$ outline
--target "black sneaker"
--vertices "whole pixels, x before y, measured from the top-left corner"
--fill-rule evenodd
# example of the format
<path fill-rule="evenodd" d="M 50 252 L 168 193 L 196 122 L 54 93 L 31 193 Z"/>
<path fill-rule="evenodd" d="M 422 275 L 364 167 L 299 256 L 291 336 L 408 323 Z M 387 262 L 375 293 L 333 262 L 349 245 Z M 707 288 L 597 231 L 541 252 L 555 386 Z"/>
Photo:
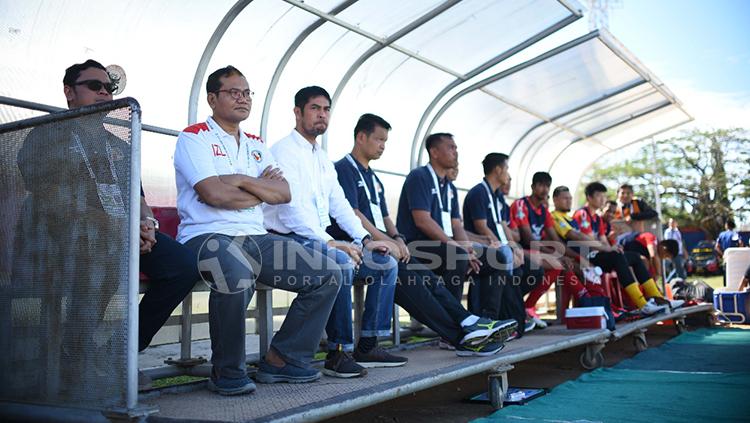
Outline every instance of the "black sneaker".
<path fill-rule="evenodd" d="M 383 367 L 399 367 L 404 365 L 408 362 L 408 358 L 399 356 L 392 355 L 380 346 L 377 346 L 367 353 L 363 353 L 358 349 L 355 350 L 353 357 L 359 365 L 366 368 Z"/>
<path fill-rule="evenodd" d="M 351 378 L 365 376 L 368 371 L 357 363 L 349 352 L 341 351 L 330 351 L 327 355 L 322 373 L 329 376 L 341 378 Z"/>
<path fill-rule="evenodd" d="M 461 342 L 462 344 L 479 345 L 491 338 L 498 341 L 505 341 L 517 327 L 517 322 L 513 319 L 498 321 L 485 318 L 479 318 L 474 324 L 463 328 L 465 335 Z"/>

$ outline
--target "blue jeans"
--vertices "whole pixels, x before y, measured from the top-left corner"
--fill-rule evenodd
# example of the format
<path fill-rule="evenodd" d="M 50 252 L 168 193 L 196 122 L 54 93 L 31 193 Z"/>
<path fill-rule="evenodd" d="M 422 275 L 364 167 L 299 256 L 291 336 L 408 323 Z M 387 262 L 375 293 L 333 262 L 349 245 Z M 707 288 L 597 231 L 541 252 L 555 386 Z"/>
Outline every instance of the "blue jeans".
<path fill-rule="evenodd" d="M 363 280 L 368 284 L 362 319 L 362 327 L 360 335 L 364 337 L 386 336 L 390 335 L 391 321 L 398 268 L 397 262 L 391 256 L 364 250 L 363 260 L 359 268 L 356 272 L 349 256 L 339 249 L 331 248 L 319 241 L 292 234 L 288 235 L 304 246 L 321 252 L 331 258 L 340 266 L 342 273 L 342 283 L 328 321 L 326 328 L 329 350 L 336 350 L 339 346 L 345 351 L 353 351 L 354 347 L 353 337 L 352 306 L 351 288 L 354 278 Z"/>

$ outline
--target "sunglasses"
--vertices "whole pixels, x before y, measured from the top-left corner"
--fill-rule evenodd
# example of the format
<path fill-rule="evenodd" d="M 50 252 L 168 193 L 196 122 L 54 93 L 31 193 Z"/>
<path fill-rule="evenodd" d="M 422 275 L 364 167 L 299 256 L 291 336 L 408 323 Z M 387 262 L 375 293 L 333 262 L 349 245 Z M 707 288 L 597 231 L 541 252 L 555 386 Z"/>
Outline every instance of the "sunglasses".
<path fill-rule="evenodd" d="M 95 92 L 99 92 L 103 87 L 111 95 L 117 88 L 116 84 L 109 82 L 104 82 L 97 80 L 85 80 L 79 81 L 74 83 L 73 85 L 84 85 L 90 90 Z"/>

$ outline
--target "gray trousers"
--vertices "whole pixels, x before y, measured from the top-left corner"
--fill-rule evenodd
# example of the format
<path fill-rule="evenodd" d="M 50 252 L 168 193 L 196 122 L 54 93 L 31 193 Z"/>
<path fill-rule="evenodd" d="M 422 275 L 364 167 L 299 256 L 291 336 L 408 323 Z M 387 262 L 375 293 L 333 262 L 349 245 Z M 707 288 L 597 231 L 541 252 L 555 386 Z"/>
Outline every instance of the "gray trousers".
<path fill-rule="evenodd" d="M 197 253 L 199 270 L 203 279 L 211 288 L 209 300 L 209 325 L 212 352 L 213 378 L 241 378 L 246 376 L 245 329 L 245 313 L 254 292 L 255 281 L 277 288 L 297 293 L 280 329 L 272 339 L 271 346 L 286 362 L 301 367 L 308 367 L 319 342 L 338 292 L 342 278 L 340 269 L 335 262 L 320 253 L 304 247 L 288 238 L 271 234 L 247 236 L 231 236 L 220 234 L 204 234 L 188 240 L 185 245 Z"/>

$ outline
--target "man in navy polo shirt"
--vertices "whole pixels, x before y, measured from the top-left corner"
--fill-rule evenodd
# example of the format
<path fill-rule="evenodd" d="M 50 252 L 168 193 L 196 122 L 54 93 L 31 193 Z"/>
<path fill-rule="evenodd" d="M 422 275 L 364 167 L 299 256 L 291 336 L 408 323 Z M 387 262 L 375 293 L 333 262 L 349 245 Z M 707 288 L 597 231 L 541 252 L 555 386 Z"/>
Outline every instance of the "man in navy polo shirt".
<path fill-rule="evenodd" d="M 472 273 L 479 279 L 480 299 L 479 309 L 474 309 L 470 303 L 470 310 L 479 316 L 495 319 L 499 317 L 504 285 L 512 267 L 511 260 L 498 250 L 470 242 L 461 222 L 456 188 L 446 177 L 448 170 L 457 166 L 457 147 L 452 135 L 448 133 L 438 133 L 428 136 L 425 143 L 431 161 L 426 165 L 411 171 L 405 180 L 400 197 L 397 222 L 399 231 L 409 240 L 411 254 L 443 278 L 449 290 L 460 300 L 463 294 L 463 283 L 467 274 Z"/>
<path fill-rule="evenodd" d="M 513 242 L 513 234 L 508 225 L 510 221 L 509 207 L 506 202 L 501 188 L 510 183 L 510 175 L 508 171 L 508 156 L 501 153 L 489 153 L 482 162 L 485 176 L 482 181 L 471 189 L 465 197 L 463 206 L 464 226 L 467 233 L 473 233 L 485 239 L 484 244 L 500 249 L 512 258 L 513 262 L 514 283 L 507 286 L 503 297 L 509 300 L 504 302 L 501 317 L 515 319 L 521 327 L 525 327 L 526 315 L 522 296 L 527 293 L 541 281 L 543 274 L 538 267 L 532 267 L 529 263 L 525 265 L 524 252 L 517 243 Z M 476 292 L 470 290 L 470 301 L 478 301 Z M 539 326 L 546 326 L 546 322 L 540 321 Z M 523 280 L 523 284 L 515 283 Z M 524 330 L 520 330 L 518 334 L 522 334 Z"/>
<path fill-rule="evenodd" d="M 335 163 L 339 183 L 354 211 L 374 240 L 389 243 L 391 255 L 399 262 L 399 282 L 396 287 L 395 302 L 408 311 L 412 316 L 432 329 L 456 349 L 456 354 L 460 356 L 482 356 L 491 355 L 502 349 L 504 340 L 513 330 L 516 323 L 512 321 L 500 322 L 477 316 L 468 312 L 444 285 L 435 274 L 411 257 L 403 235 L 399 234 L 389 215 L 385 200 L 384 189 L 380 179 L 369 165 L 370 161 L 379 159 L 383 153 L 391 125 L 380 117 L 372 114 L 364 114 L 359 119 L 354 130 L 355 143 L 352 152 Z M 346 234 L 335 222 L 327 231 L 336 239 L 348 239 Z"/>

